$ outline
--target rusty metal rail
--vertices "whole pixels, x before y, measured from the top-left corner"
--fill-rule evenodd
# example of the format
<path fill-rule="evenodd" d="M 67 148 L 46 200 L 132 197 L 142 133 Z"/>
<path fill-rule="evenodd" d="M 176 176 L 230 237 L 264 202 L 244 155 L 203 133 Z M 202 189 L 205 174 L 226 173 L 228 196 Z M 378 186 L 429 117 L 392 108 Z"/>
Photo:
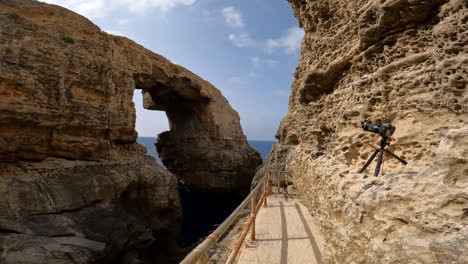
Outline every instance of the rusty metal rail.
<path fill-rule="evenodd" d="M 208 263 L 209 256 L 208 253 L 210 249 L 225 233 L 238 217 L 240 213 L 250 202 L 251 206 L 251 213 L 247 222 L 246 223 L 238 241 L 236 242 L 226 263 L 231 263 L 235 260 L 249 230 L 251 228 L 251 241 L 255 240 L 255 222 L 256 216 L 263 203 L 266 207 L 267 201 L 267 197 L 270 191 L 271 193 L 270 178 L 270 174 L 266 174 L 262 179 L 243 201 L 220 226 L 201 243 L 188 254 L 180 264 L 204 264 Z M 257 203 L 257 198 L 260 191 L 263 193 Z"/>

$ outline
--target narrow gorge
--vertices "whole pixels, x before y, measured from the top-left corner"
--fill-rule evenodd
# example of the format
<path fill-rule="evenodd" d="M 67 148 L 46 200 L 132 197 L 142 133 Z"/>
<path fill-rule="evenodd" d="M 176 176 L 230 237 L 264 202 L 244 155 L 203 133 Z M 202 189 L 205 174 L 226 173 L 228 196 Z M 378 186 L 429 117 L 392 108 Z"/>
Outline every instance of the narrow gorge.
<path fill-rule="evenodd" d="M 192 219 L 185 217 L 178 189 L 186 190 L 185 199 L 192 201 L 196 196 L 223 193 L 222 199 L 230 200 L 248 192 L 256 167 L 261 164 L 261 156 L 248 145 L 239 122 L 239 117 L 219 91 L 205 80 L 128 39 L 107 34 L 85 18 L 64 8 L 30 0 L 0 0 L 0 198 L 0 263 L 155 263 L 174 263 L 180 255 L 178 251 L 182 221 L 190 223 Z M 154 158 L 144 155 L 145 149 L 136 142 L 134 92 L 143 92 L 145 108 L 167 112 L 171 130 L 160 134 L 157 147 L 166 169 L 157 164 Z M 232 210 L 232 203 L 224 203 L 220 200 L 213 212 Z M 190 203 L 192 210 L 206 205 Z"/>
<path fill-rule="evenodd" d="M 108 34 L 84 17 L 64 8 L 32 0 L 0 0 L 0 263 L 177 263 L 184 254 L 227 216 L 257 182 L 267 175 L 273 176 L 272 181 L 290 184 L 316 221 L 325 245 L 320 258 L 325 263 L 438 263 L 457 264 L 468 263 L 468 33 L 468 2 L 463 0 L 288 0 L 304 34 L 299 61 L 291 87 L 288 110 L 276 133 L 278 141 L 264 162 L 249 144 L 240 124 L 240 117 L 220 91 L 207 81 L 186 69 L 126 38 Z M 136 142 L 134 93 L 142 93 L 144 109 L 166 112 L 170 129 L 158 135 L 156 147 L 164 167 L 160 165 Z M 390 123 L 396 127 L 388 149 L 409 162 L 405 166 L 386 154 L 380 176 L 373 176 L 374 163 L 363 173 L 357 173 L 374 151 L 380 136 L 363 130 L 361 122 L 366 119 L 379 123 Z M 239 22 L 229 38 L 253 41 Z"/>

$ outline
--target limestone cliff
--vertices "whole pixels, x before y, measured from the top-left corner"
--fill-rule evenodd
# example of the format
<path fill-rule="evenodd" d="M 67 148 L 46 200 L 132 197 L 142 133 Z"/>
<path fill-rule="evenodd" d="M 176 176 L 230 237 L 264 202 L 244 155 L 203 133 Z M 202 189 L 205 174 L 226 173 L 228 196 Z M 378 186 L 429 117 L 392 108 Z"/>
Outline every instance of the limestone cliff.
<path fill-rule="evenodd" d="M 128 39 L 107 34 L 83 17 L 63 8 L 30 0 L 0 0 L 0 263 L 78 263 L 128 261 L 155 259 L 153 255 L 167 244 L 171 235 L 175 238 L 176 227 L 181 216 L 177 176 L 194 189 L 219 190 L 245 190 L 261 157 L 248 146 L 239 123 L 239 117 L 219 91 L 196 75 L 135 43 Z M 135 88 L 143 89 L 147 108 L 167 111 L 171 124 L 171 131 L 162 136 L 160 141 L 163 160 L 175 175 L 158 165 L 153 158 L 144 155 L 144 148 L 136 143 L 137 134 L 134 129 L 135 111 L 132 99 Z M 155 241 L 162 244 L 151 249 Z M 204 170 L 188 172 L 204 166 Z M 203 150 L 200 144 L 209 144 Z"/>
<path fill-rule="evenodd" d="M 157 150 L 160 157 L 165 166 L 180 179 L 182 183 L 192 191 L 201 192 L 245 192 L 249 190 L 251 181 L 256 169 L 262 162 L 260 155 L 248 144 L 242 130 L 237 112 L 231 108 L 228 102 L 216 88 L 206 81 L 181 68 L 171 70 L 168 66 L 152 66 L 151 72 L 134 74 L 136 88 L 143 90 L 144 104 L 145 109 L 165 111 L 169 120 L 170 130 L 158 135 Z"/>
<path fill-rule="evenodd" d="M 319 221 L 327 246 L 325 254 L 328 263 L 468 263 L 468 140 L 467 43 L 468 7 L 466 1 L 459 0 L 431 1 L 385 0 L 289 0 L 294 12 L 305 32 L 299 63 L 292 86 L 288 114 L 283 120 L 277 133 L 279 142 L 256 177 L 268 172 L 286 176 L 298 189 L 304 202 Z M 397 128 L 389 149 L 408 160 L 409 164 L 404 166 L 394 159 L 386 157 L 384 161 L 384 176 L 373 177 L 374 162 L 364 174 L 356 173 L 374 150 L 372 143 L 379 139 L 378 135 L 361 130 L 361 121 L 365 119 L 380 122 L 392 123 Z"/>

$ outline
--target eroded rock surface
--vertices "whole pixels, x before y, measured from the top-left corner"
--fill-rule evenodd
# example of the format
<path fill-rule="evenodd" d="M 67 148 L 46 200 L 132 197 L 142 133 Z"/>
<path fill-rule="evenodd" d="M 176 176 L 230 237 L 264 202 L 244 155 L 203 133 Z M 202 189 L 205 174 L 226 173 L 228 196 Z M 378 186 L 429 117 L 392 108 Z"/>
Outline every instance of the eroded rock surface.
<path fill-rule="evenodd" d="M 219 159 L 225 154 L 227 163 L 218 165 L 224 180 L 203 178 L 216 175 L 206 172 L 214 163 L 205 164 L 205 170 L 187 182 L 207 188 L 241 190 L 251 178 L 260 158 L 247 144 L 239 124 L 239 118 L 219 92 L 205 81 L 183 68 L 125 38 L 108 35 L 83 17 L 60 7 L 29 0 L 0 0 L 0 263 L 109 263 L 144 261 L 169 261 L 157 252 L 177 239 L 177 227 L 181 218 L 181 211 L 177 177 L 157 164 L 153 158 L 144 155 L 144 148 L 136 143 L 137 134 L 134 129 L 135 111 L 132 100 L 134 88 L 141 88 L 153 97 L 146 101 L 167 112 L 171 120 L 171 127 L 179 134 L 197 120 L 203 125 L 197 124 L 198 133 L 190 139 L 191 130 L 187 129 L 185 137 L 174 137 L 170 131 L 168 139 L 160 143 L 168 146 L 163 153 L 170 152 L 169 140 L 182 145 L 182 152 L 164 156 L 176 161 L 185 162 L 191 150 L 194 157 L 203 156 L 203 159 L 193 159 L 197 167 L 208 159 L 203 154 Z M 190 143 L 189 139 L 211 141 L 218 152 L 210 148 L 197 152 L 192 150 L 200 145 Z M 194 106 L 186 124 L 183 119 L 188 110 L 182 106 Z M 168 165 L 174 173 L 180 172 Z M 240 162 L 246 162 L 241 169 Z"/>
<path fill-rule="evenodd" d="M 181 213 L 175 176 L 155 163 L 152 157 L 131 157 L 126 161 L 83 161 L 49 158 L 40 162 L 28 162 L 2 163 L 0 167 L 0 192 L 2 199 L 0 206 L 0 247 L 2 254 L 0 259 L 2 263 L 89 263 L 95 261 L 102 263 L 115 261 L 132 251 L 140 251 L 135 259 L 144 260 L 150 256 L 143 252 L 159 239 L 158 234 L 161 230 L 171 230 L 177 236 L 177 223 Z M 166 242 L 175 244 L 177 237 L 174 241 Z"/>
<path fill-rule="evenodd" d="M 280 143 L 276 145 L 256 177 L 268 172 L 287 177 L 297 186 L 305 205 L 320 222 L 327 246 L 325 254 L 328 263 L 468 263 L 468 116 L 467 67 L 468 57 L 467 2 L 459 0 L 436 1 L 376 0 L 335 1 L 331 0 L 289 0 L 305 33 L 300 59 L 292 89 L 287 116 L 283 120 L 277 133 Z M 372 144 L 379 141 L 379 136 L 362 130 L 360 122 L 365 119 L 394 124 L 397 128 L 389 149 L 409 161 L 407 167 L 386 155 L 384 162 L 384 176 L 373 177 L 375 161 L 363 175 L 357 173 L 374 150 Z"/>
<path fill-rule="evenodd" d="M 138 74 L 134 75 L 136 87 L 143 90 L 144 104 L 145 109 L 165 111 L 168 117 L 170 130 L 158 135 L 157 150 L 163 164 L 180 179 L 182 183 L 192 191 L 201 192 L 247 192 L 256 169 L 262 162 L 261 156 L 248 144 L 242 130 L 237 112 L 231 108 L 228 102 L 217 89 L 208 82 L 182 68 L 175 69 L 153 66 L 151 73 Z"/>

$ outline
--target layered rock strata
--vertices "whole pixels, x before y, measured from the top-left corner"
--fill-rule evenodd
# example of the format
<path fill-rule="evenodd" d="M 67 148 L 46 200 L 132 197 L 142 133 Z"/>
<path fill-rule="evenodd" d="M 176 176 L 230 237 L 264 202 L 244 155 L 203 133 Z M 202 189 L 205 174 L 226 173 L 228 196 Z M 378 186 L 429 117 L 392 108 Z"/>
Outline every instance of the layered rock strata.
<path fill-rule="evenodd" d="M 371 0 L 337 1 L 333 0 L 289 0 L 294 12 L 305 32 L 296 79 L 292 85 L 288 114 L 283 120 L 277 133 L 278 143 L 257 176 L 269 173 L 286 177 L 298 188 L 304 203 L 319 221 L 328 248 L 324 255 L 328 263 L 468 263 L 468 107 L 467 77 L 468 9 L 466 1 L 456 0 L 439 1 Z M 370 156 L 380 136 L 362 130 L 360 122 L 365 119 L 396 125 L 396 130 L 389 149 L 409 162 L 406 167 L 386 154 L 384 161 L 384 176 L 374 177 L 375 160 L 363 175 L 357 172 Z"/>
<path fill-rule="evenodd" d="M 159 250 L 150 246 L 160 238 L 159 231 L 170 232 L 177 236 L 178 225 L 173 225 L 179 221 L 181 213 L 176 178 L 154 162 L 154 158 L 141 156 L 126 156 L 128 161 L 89 161 L 48 158 L 40 162 L 17 161 L 13 163 L 0 163 L 0 192 L 2 199 L 0 206 L 0 237 L 1 263 L 115 263 L 126 258 L 143 261 L 151 259 L 151 251 L 155 252 Z M 175 245 L 177 237 L 173 241 L 164 241 Z"/>
<path fill-rule="evenodd" d="M 210 157 L 216 160 L 205 164 L 204 170 L 180 177 L 195 188 L 240 190 L 246 187 L 260 158 L 247 144 L 239 123 L 238 115 L 216 89 L 198 76 L 125 38 L 108 35 L 83 17 L 60 7 L 29 0 L 0 0 L 0 198 L 0 263 L 109 263 L 156 260 L 159 248 L 152 245 L 169 243 L 168 237 L 177 238 L 177 227 L 182 215 L 176 176 L 157 164 L 153 158 L 144 155 L 145 149 L 136 143 L 135 111 L 132 99 L 135 88 L 144 89 L 146 102 L 149 108 L 167 111 L 171 124 L 168 140 L 160 139 L 165 153 L 174 148 L 173 154 L 163 155 L 163 159 L 173 172 L 178 173 L 178 165 L 189 171 L 191 165 L 184 165 L 188 157 L 194 156 L 194 170 Z M 196 149 L 202 146 L 189 140 L 202 140 L 213 144 L 214 148 Z M 213 177 L 218 169 L 223 181 Z M 222 157 L 226 157 L 226 162 L 215 166 Z M 200 123 L 191 130 L 196 119 Z M 188 115 L 190 105 L 195 108 Z"/>

